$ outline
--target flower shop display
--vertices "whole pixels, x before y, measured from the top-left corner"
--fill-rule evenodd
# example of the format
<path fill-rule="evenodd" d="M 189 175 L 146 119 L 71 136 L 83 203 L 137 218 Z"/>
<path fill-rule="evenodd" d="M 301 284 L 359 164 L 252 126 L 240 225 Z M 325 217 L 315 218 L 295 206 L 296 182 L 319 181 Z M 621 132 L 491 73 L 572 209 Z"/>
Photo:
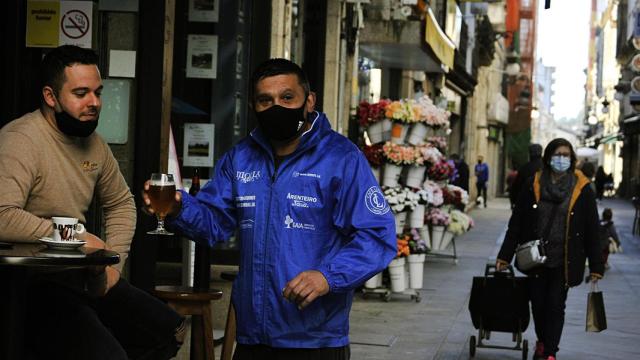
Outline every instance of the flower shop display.
<path fill-rule="evenodd" d="M 398 249 L 397 256 L 388 267 L 391 282 L 390 289 L 392 293 L 403 293 L 408 287 L 414 292 L 412 298 L 420 298 L 416 289 L 422 288 L 424 266 L 426 255 L 457 258 L 454 245 L 453 255 L 437 252 L 445 249 L 454 241 L 454 237 L 460 235 L 471 228 L 473 222 L 469 216 L 454 208 L 463 209 L 469 200 L 467 192 L 456 186 L 447 184 L 455 169 L 445 155 L 447 148 L 447 134 L 450 112 L 438 107 L 427 95 L 415 100 L 381 101 L 372 105 L 363 101 L 358 108 L 358 119 L 362 128 L 366 131 L 369 141 L 362 149 L 371 166 L 372 171 L 380 183 L 386 200 L 395 216 Z M 379 273 L 365 283 L 365 288 L 375 293 L 390 290 L 381 284 L 382 278 Z"/>

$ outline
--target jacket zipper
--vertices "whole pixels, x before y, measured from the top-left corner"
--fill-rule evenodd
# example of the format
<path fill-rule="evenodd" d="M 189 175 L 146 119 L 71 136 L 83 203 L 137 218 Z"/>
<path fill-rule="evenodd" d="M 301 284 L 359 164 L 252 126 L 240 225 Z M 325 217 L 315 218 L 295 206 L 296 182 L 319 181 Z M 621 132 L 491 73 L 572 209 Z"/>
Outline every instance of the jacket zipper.
<path fill-rule="evenodd" d="M 267 283 L 266 279 L 267 275 L 267 248 L 269 229 L 271 209 L 272 204 L 273 190 L 274 185 L 277 178 L 278 170 L 275 166 L 275 159 L 274 161 L 274 172 L 271 178 L 271 182 L 270 187 L 266 221 L 265 224 L 263 255 L 263 300 L 263 318 L 262 322 L 263 328 L 263 332 L 262 336 L 266 337 L 267 332 L 266 325 Z"/>

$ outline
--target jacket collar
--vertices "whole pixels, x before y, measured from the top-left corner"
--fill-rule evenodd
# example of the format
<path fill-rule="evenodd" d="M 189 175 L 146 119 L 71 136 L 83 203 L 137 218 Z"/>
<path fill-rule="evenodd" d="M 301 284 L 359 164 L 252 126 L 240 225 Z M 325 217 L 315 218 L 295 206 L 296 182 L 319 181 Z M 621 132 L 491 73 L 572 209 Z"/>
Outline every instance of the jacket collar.
<path fill-rule="evenodd" d="M 584 186 L 590 183 L 590 181 L 579 169 L 574 170 L 574 174 L 576 177 L 576 183 L 573 190 L 570 201 L 569 206 L 569 211 L 571 211 Z M 542 170 L 539 170 L 535 175 L 534 180 L 533 187 L 535 199 L 536 203 L 539 203 L 541 194 L 540 187 L 540 181 Z"/>
<path fill-rule="evenodd" d="M 331 130 L 330 124 L 325 114 L 314 110 L 309 116 L 309 121 L 311 121 L 311 127 L 300 136 L 300 142 L 297 148 L 291 155 L 301 153 L 317 145 Z M 271 145 L 266 137 L 262 132 L 258 126 L 250 133 L 250 137 L 262 148 L 270 155 L 273 156 L 273 151 Z"/>

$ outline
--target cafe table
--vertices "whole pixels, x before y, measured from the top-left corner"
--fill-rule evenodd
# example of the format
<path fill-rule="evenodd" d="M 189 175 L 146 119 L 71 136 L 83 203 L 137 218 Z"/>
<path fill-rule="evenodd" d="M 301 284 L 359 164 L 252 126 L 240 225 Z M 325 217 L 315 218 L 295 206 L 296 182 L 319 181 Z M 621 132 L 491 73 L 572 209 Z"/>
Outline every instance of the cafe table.
<path fill-rule="evenodd" d="M 82 247 L 75 249 L 62 251 L 49 249 L 46 245 L 38 243 L 13 243 L 10 248 L 0 248 L 0 304 L 0 360 L 7 359 L 23 359 L 22 353 L 24 333 L 25 306 L 28 278 L 29 273 L 39 268 L 48 271 L 55 271 L 96 266 L 117 264 L 120 260 L 119 255 L 115 252 L 110 250 Z"/>

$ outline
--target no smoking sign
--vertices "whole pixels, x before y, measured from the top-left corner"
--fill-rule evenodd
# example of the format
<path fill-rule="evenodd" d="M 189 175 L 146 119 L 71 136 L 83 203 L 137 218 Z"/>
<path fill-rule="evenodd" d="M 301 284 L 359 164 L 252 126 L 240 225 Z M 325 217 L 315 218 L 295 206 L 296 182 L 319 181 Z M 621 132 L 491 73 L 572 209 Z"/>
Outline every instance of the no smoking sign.
<path fill-rule="evenodd" d="M 74 45 L 86 48 L 91 48 L 92 36 L 92 31 L 93 11 L 92 2 L 78 1 L 60 1 L 59 44 L 62 45 L 67 44 Z"/>
<path fill-rule="evenodd" d="M 83 12 L 79 10 L 70 10 L 63 15 L 61 21 L 61 31 L 68 37 L 72 39 L 79 39 L 87 34 L 90 28 L 90 21 L 88 16 Z"/>

